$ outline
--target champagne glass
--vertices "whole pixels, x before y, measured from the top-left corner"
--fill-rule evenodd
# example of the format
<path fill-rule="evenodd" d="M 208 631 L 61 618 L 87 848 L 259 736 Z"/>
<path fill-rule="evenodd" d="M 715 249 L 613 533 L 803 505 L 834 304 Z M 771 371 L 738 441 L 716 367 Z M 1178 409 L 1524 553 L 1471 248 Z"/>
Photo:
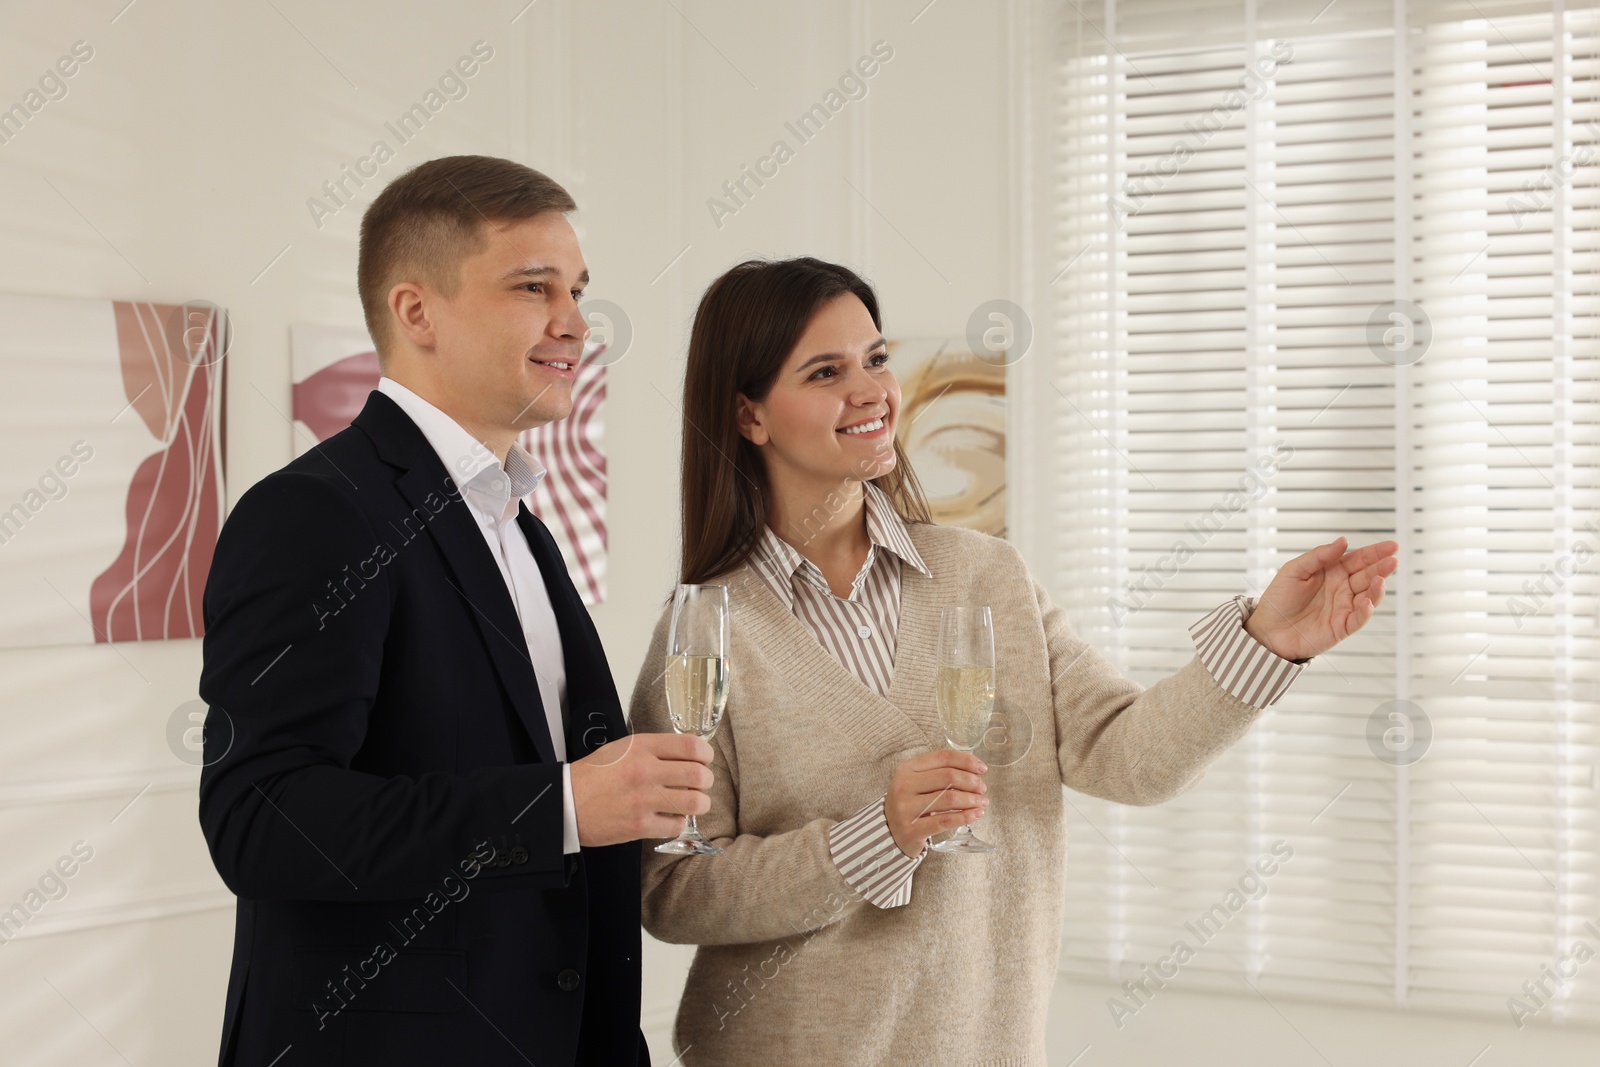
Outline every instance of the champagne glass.
<path fill-rule="evenodd" d="M 710 741 L 722 718 L 728 697 L 730 616 L 727 586 L 680 584 L 675 591 L 666 653 L 665 682 L 669 715 L 674 731 Z M 655 847 L 656 852 L 677 855 L 717 855 L 725 850 L 705 841 L 699 831 L 695 815 L 690 814 L 679 837 Z"/>
<path fill-rule="evenodd" d="M 970 753 L 984 739 L 993 711 L 995 692 L 995 660 L 992 617 L 988 606 L 947 606 L 942 609 L 937 654 L 937 708 L 949 747 Z M 995 846 L 976 837 L 970 824 L 962 824 L 949 839 L 932 844 L 934 851 L 957 853 L 985 853 L 995 851 Z"/>

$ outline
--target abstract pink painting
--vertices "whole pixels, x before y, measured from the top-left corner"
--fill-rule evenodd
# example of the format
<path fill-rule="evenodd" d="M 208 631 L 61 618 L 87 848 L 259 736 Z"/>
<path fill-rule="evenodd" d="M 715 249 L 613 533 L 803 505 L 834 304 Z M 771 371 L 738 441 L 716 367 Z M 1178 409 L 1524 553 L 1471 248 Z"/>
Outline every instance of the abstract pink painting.
<path fill-rule="evenodd" d="M 607 471 L 603 443 L 603 415 L 606 387 L 603 344 L 586 346 L 573 389 L 573 408 L 569 417 L 522 434 L 519 441 L 549 472 L 527 499 L 528 508 L 546 524 L 561 551 L 572 579 L 586 605 L 600 604 L 605 598 L 607 538 L 606 517 Z M 379 381 L 376 352 L 364 331 L 296 324 L 291 332 L 296 453 L 301 453 L 349 425 Z"/>
<path fill-rule="evenodd" d="M 202 595 L 225 505 L 224 358 L 229 338 L 226 311 L 203 301 L 177 304 L 2 295 L 0 310 L 9 326 L 0 347 L 8 388 L 0 398 L 0 483 L 11 497 L 0 501 L 0 594 L 8 608 L 0 628 L 0 647 L 196 638 L 203 636 Z"/>
<path fill-rule="evenodd" d="M 125 544 L 116 558 L 93 583 L 90 594 L 91 619 L 97 642 L 198 637 L 203 635 L 201 597 L 221 519 L 223 504 L 224 420 L 221 416 L 225 317 L 201 311 L 204 321 L 194 321 L 189 307 L 116 302 L 114 306 L 123 381 L 132 408 L 161 448 L 140 464 L 127 491 Z"/>

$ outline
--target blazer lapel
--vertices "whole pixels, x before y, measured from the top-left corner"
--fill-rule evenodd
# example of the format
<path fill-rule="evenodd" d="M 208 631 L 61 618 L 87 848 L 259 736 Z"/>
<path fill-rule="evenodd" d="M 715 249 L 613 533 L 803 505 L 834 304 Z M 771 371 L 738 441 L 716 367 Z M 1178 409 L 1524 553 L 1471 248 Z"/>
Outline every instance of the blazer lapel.
<path fill-rule="evenodd" d="M 556 755 L 546 720 L 538 684 L 512 597 L 487 544 L 456 484 L 421 431 L 390 398 L 374 390 L 354 423 L 370 436 L 386 460 L 408 469 L 395 484 L 439 549 L 453 585 L 472 608 L 485 645 L 516 712 L 544 763 L 555 763 Z M 405 541 L 415 536 L 415 530 L 397 531 Z"/>

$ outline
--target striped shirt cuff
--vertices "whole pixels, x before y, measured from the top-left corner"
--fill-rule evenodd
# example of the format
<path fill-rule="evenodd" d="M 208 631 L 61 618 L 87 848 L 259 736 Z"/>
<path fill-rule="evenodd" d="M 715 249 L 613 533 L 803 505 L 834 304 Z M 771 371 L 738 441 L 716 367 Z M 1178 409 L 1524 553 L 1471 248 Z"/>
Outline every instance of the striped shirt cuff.
<path fill-rule="evenodd" d="M 928 850 L 927 843 L 917 857 L 907 857 L 897 845 L 888 826 L 885 811 L 885 798 L 880 798 L 832 827 L 829 837 L 830 855 L 847 883 L 870 904 L 885 909 L 910 903 L 913 874 Z"/>
<path fill-rule="evenodd" d="M 1202 663 L 1222 688 L 1246 704 L 1263 709 L 1277 701 L 1300 674 L 1309 660 L 1289 660 L 1278 656 L 1248 633 L 1243 624 L 1255 607 L 1255 598 L 1237 594 L 1189 628 Z"/>

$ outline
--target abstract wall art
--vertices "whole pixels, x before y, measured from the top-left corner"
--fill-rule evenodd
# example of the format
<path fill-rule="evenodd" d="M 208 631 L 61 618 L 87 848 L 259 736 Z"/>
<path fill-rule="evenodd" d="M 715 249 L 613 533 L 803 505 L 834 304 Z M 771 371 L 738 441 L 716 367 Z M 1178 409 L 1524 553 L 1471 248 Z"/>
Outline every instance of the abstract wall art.
<path fill-rule="evenodd" d="M 976 529 L 1000 537 L 1006 536 L 1006 372 L 1003 359 L 975 354 L 964 340 L 904 339 L 889 341 L 890 367 L 900 384 L 902 396 L 898 435 L 927 497 L 935 523 Z"/>
<path fill-rule="evenodd" d="M 0 393 L 0 602 L 0 647 L 27 647 L 200 637 L 203 633 L 201 598 L 225 504 L 224 361 L 231 338 L 226 311 L 204 301 L 170 304 L 0 294 L 0 313 L 8 326 L 0 337 L 0 362 L 8 388 Z"/>

